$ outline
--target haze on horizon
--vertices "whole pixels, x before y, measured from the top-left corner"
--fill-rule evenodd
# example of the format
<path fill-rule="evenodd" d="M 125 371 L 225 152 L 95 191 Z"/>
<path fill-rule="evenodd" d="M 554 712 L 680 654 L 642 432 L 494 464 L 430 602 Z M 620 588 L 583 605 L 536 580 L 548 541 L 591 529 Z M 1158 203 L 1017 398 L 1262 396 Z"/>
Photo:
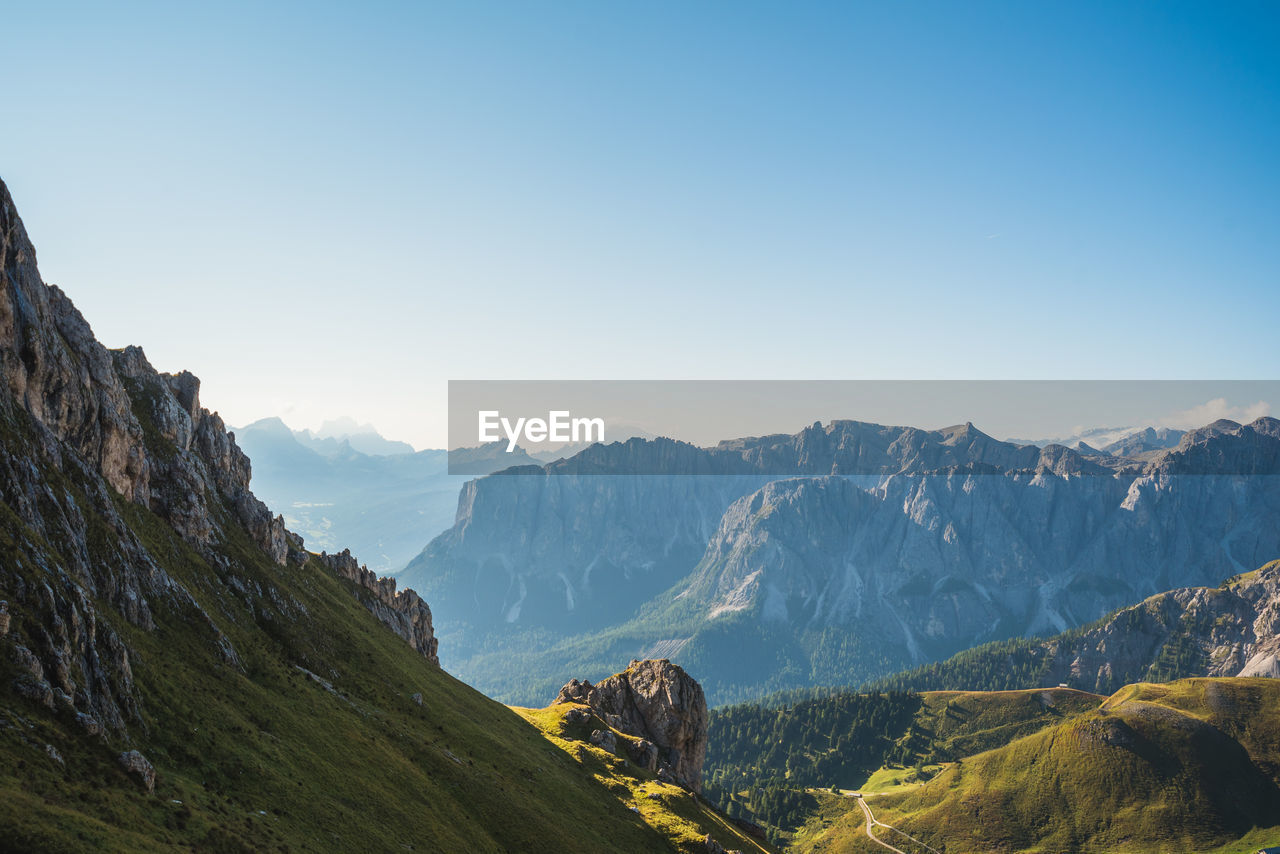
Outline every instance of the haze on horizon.
<path fill-rule="evenodd" d="M 1274 339 L 1280 299 L 1280 8 L 1273 4 L 1011 3 L 973 4 L 647 4 L 643 6 L 376 3 L 359 7 L 33 4 L 6 11 L 9 131 L 0 138 L 0 165 L 37 248 L 44 277 L 67 291 L 109 347 L 142 342 L 156 368 L 200 375 L 205 403 L 236 425 L 273 415 L 300 429 L 348 414 L 416 447 L 443 447 L 447 379 L 1264 378 L 1280 375 Z"/>

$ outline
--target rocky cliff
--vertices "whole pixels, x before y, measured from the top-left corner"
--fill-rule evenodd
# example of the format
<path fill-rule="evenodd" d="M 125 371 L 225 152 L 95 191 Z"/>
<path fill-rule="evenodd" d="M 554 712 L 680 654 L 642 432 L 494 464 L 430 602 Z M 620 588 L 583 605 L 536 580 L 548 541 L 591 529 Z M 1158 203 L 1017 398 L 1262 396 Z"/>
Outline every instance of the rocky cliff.
<path fill-rule="evenodd" d="M 119 730 L 140 719 L 129 650 L 110 611 L 143 631 L 154 631 L 156 603 L 185 611 L 208 632 L 226 664 L 242 666 L 219 617 L 199 605 L 188 580 L 174 575 L 144 542 L 138 508 L 169 525 L 194 552 L 222 571 L 226 594 L 261 597 L 286 613 L 296 606 L 269 585 L 250 585 L 238 574 L 236 551 L 245 541 L 279 567 L 307 562 L 301 541 L 249 491 L 250 464 L 217 414 L 199 405 L 199 381 L 189 373 L 157 373 L 137 346 L 110 352 L 95 339 L 87 322 L 59 288 L 41 282 L 32 246 L 6 187 L 0 182 L 0 408 L 4 437 L 0 452 L 0 492 L 15 535 L 13 563 L 0 567 L 0 589 L 12 620 L 5 626 L 21 693 L 80 717 L 85 727 Z M 375 614 L 425 655 L 435 658 L 429 609 L 416 595 L 351 572 L 346 560 L 326 562 L 368 592 L 357 594 Z"/>
<path fill-rule="evenodd" d="M 1112 471 L 1066 448 L 1021 446 L 993 439 L 969 424 L 933 431 L 847 421 L 811 426 L 795 434 L 737 439 L 706 449 L 662 438 L 592 446 L 577 455 L 542 466 L 524 466 L 467 483 L 461 491 L 455 526 L 434 539 L 399 575 L 451 615 L 439 628 L 455 638 L 449 653 L 456 664 L 486 644 L 482 636 L 535 626 L 561 633 L 596 629 L 633 613 L 637 605 L 681 582 L 701 557 L 729 505 L 771 481 L 795 474 L 860 476 L 868 485 L 887 475 L 961 472 L 1097 475 Z M 1129 463 L 1116 459 L 1112 465 L 1122 468 Z"/>
<path fill-rule="evenodd" d="M 402 576 L 447 608 L 450 618 L 439 625 L 456 670 L 506 700 L 529 703 L 567 668 L 588 660 L 602 668 L 619 655 L 668 656 L 699 670 L 709 693 L 721 702 L 759 690 L 870 679 L 994 639 L 1057 633 L 1172 587 L 1212 584 L 1280 554 L 1280 422 L 1263 417 L 1248 425 L 1221 421 L 1200 430 L 1137 436 L 1134 457 L 998 442 L 969 424 L 937 431 L 849 422 L 815 425 L 792 435 L 733 440 L 705 450 L 663 439 L 599 445 L 565 461 L 472 481 L 463 489 L 455 527 L 435 539 Z M 524 685 L 535 673 L 544 686 Z M 634 469 L 664 474 L 619 474 Z"/>
<path fill-rule="evenodd" d="M 679 783 L 695 791 L 701 791 L 703 766 L 707 745 L 708 710 L 702 687 L 681 668 L 665 660 L 632 660 L 627 669 L 593 685 L 588 681 L 572 680 L 563 687 L 555 699 L 556 703 L 579 703 L 587 705 L 611 727 L 656 746 L 658 770 L 667 769 Z"/>
<path fill-rule="evenodd" d="M 1280 554 L 1280 485 L 1273 476 L 1179 475 L 1188 460 L 1168 457 L 1157 470 L 1136 479 L 960 475 L 886 478 L 870 489 L 844 478 L 796 479 L 772 483 L 730 506 L 680 597 L 684 607 L 700 604 L 708 621 L 743 612 L 765 621 L 800 627 L 847 626 L 905 652 L 915 662 L 937 658 L 992 638 L 1057 632 L 1086 623 L 1111 610 L 1173 587 L 1211 583 Z M 1254 455 L 1254 443 L 1275 426 L 1264 422 L 1218 438 L 1220 449 L 1188 448 L 1187 456 L 1224 453 Z"/>

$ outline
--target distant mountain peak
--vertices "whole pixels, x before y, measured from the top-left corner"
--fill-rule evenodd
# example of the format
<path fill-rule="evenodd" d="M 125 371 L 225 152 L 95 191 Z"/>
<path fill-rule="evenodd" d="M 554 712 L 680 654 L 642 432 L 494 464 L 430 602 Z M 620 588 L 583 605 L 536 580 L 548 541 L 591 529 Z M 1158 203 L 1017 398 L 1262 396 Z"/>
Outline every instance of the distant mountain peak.
<path fill-rule="evenodd" d="M 281 418 L 274 416 L 259 419 L 242 427 L 233 429 L 241 431 L 256 431 L 281 437 L 286 436 L 292 437 L 294 433 Z"/>

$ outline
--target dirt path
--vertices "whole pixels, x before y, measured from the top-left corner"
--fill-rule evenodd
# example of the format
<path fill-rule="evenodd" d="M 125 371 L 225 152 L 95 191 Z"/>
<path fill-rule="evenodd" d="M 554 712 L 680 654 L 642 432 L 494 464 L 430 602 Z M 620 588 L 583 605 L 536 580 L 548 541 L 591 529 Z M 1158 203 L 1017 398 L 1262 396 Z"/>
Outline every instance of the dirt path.
<path fill-rule="evenodd" d="M 876 837 L 873 831 L 873 827 L 878 826 L 900 834 L 920 846 L 935 854 L 940 854 L 937 850 L 928 845 L 889 825 L 881 823 L 875 819 L 865 799 L 858 795 L 854 795 L 866 817 L 866 824 L 865 828 L 866 834 L 873 842 L 898 854 L 908 854 L 908 853 Z"/>

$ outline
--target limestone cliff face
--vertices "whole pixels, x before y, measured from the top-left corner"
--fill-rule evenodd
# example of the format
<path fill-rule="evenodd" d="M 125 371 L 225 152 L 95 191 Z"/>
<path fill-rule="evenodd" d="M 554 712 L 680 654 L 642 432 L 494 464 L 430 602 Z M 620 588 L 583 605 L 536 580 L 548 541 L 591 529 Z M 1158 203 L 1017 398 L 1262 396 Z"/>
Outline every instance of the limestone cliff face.
<path fill-rule="evenodd" d="M 704 694 L 700 684 L 678 666 L 665 659 L 632 660 L 626 670 L 594 685 L 586 681 L 571 680 L 561 690 L 555 701 L 585 703 L 611 726 L 622 732 L 648 741 L 657 747 L 660 766 L 667 766 L 681 784 L 695 791 L 701 791 L 702 769 L 706 754 L 708 713 Z"/>
<path fill-rule="evenodd" d="M 848 478 L 807 478 L 773 482 L 729 507 L 702 560 L 681 592 L 682 604 L 699 603 L 710 622 L 740 613 L 774 625 L 847 627 L 903 653 L 902 666 L 939 658 L 990 639 L 1057 633 L 1164 590 L 1212 583 L 1280 554 L 1280 478 L 1233 475 L 1171 475 L 1155 472 L 1135 479 L 1042 475 L 889 477 L 871 487 Z"/>
<path fill-rule="evenodd" d="M 434 539 L 401 577 L 449 612 L 438 626 L 457 674 L 512 702 L 531 702 L 530 696 L 504 693 L 511 679 L 495 662 L 503 652 L 524 653 L 529 625 L 587 647 L 601 627 L 619 627 L 630 636 L 629 656 L 667 656 L 705 668 L 708 693 L 728 700 L 737 688 L 760 689 L 869 680 L 991 640 L 1056 634 L 1168 589 L 1217 583 L 1280 554 L 1280 421 L 1263 417 L 1249 424 L 1221 421 L 1196 431 L 1142 434 L 1129 456 L 999 442 L 969 424 L 935 431 L 843 421 L 809 427 L 794 434 L 739 439 L 705 449 L 661 439 L 594 446 L 567 460 L 472 481 L 462 490 L 455 527 Z M 549 644 L 546 683 L 557 682 L 577 653 Z M 775 638 L 741 667 L 744 632 Z"/>
<path fill-rule="evenodd" d="M 292 606 L 267 585 L 249 584 L 239 577 L 230 542 L 245 538 L 280 567 L 308 560 L 301 541 L 249 491 L 251 465 L 219 417 L 199 404 L 199 381 L 187 371 L 175 375 L 156 372 L 138 347 L 107 351 L 61 289 L 41 282 L 34 251 L 5 185 L 0 181 L 0 428 L 0 494 L 21 533 L 0 569 L 0 610 L 20 693 L 76 717 L 88 730 L 121 730 L 141 720 L 132 675 L 131 654 L 103 606 L 144 631 L 154 629 L 153 606 L 160 601 L 189 613 L 229 666 L 240 667 L 238 655 L 212 616 L 199 606 L 183 582 L 166 571 L 138 537 L 135 505 L 154 513 L 220 573 L 229 595 L 260 597 L 286 617 Z M 396 632 L 434 661 L 435 647 L 429 608 L 410 590 L 397 594 L 380 581 L 351 577 L 371 594 L 364 603 Z"/>
<path fill-rule="evenodd" d="M 223 499 L 234 510 L 235 518 L 279 564 L 288 556 L 283 518 L 273 515 L 249 492 L 250 466 L 218 416 L 199 406 L 199 380 L 186 371 L 176 375 L 157 373 L 137 346 L 114 352 L 97 342 L 86 320 L 58 287 L 43 284 L 36 265 L 36 255 L 6 187 L 0 184 L 0 232 L 4 236 L 0 286 L 0 372 L 11 404 L 29 413 L 50 441 L 63 444 L 91 466 L 117 493 L 158 513 L 194 544 L 206 544 L 219 528 L 209 501 Z M 152 430 L 155 448 L 148 450 L 146 431 Z"/>
<path fill-rule="evenodd" d="M 1112 470 L 1059 445 L 1043 449 L 998 441 L 969 424 L 933 431 L 840 420 L 787 434 L 726 441 L 711 449 L 663 438 L 593 446 L 570 458 L 539 467 L 530 465 L 467 483 L 461 491 L 455 527 L 436 537 L 400 576 L 423 591 L 437 604 L 447 603 L 454 622 L 483 631 L 503 632 L 508 624 L 547 626 L 554 631 L 591 630 L 633 613 L 637 602 L 653 597 L 683 579 L 700 558 L 730 505 L 771 481 L 798 474 L 810 476 L 846 475 L 869 481 L 898 474 L 966 472 L 1074 475 L 1108 473 Z M 480 638 L 476 631 L 461 631 L 453 655 L 465 654 L 463 645 Z"/>

